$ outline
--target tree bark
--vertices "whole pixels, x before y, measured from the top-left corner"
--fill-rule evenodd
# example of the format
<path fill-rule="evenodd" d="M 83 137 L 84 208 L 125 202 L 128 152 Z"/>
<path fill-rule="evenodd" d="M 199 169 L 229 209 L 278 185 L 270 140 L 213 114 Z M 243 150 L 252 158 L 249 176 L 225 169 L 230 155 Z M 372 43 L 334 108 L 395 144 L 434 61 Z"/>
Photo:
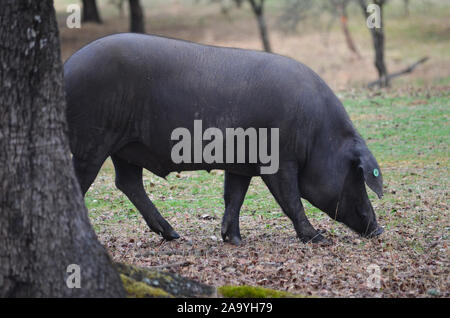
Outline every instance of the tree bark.
<path fill-rule="evenodd" d="M 82 2 L 83 4 L 82 22 L 89 22 L 102 23 L 96 3 L 96 0 L 83 0 Z"/>
<path fill-rule="evenodd" d="M 67 126 L 65 116 L 65 102 L 58 32 L 52 0 L 28 1 L 4 0 L 0 13 L 0 208 L 0 297 L 101 297 L 124 296 L 124 289 L 119 276 L 113 267 L 106 251 L 98 241 L 90 224 L 79 186 L 72 167 L 67 137 Z M 68 288 L 67 281 L 72 273 L 67 271 L 70 264 L 77 264 L 80 269 L 80 288 Z"/>
<path fill-rule="evenodd" d="M 130 32 L 139 33 L 145 33 L 144 11 L 143 10 L 139 0 L 129 0 L 130 14 Z"/>
<path fill-rule="evenodd" d="M 381 19 L 380 24 L 380 28 L 373 27 L 368 29 L 371 31 L 372 40 L 375 52 L 375 59 L 374 63 L 378 73 L 379 79 L 380 87 L 385 87 L 389 86 L 389 81 L 387 68 L 385 64 L 384 56 L 385 46 L 384 28 L 383 13 L 383 6 L 386 0 L 375 0 L 374 3 L 380 7 L 380 15 Z M 365 0 L 359 0 L 364 15 L 366 19 L 370 16 L 367 11 L 367 4 Z"/>
<path fill-rule="evenodd" d="M 272 52 L 272 51 L 269 39 L 267 27 L 264 14 L 264 0 L 260 0 L 258 4 L 256 0 L 249 0 L 250 3 L 253 11 L 257 19 L 260 36 L 262 41 L 263 47 L 266 52 Z"/>
<path fill-rule="evenodd" d="M 346 40 L 347 47 L 359 58 L 361 58 L 361 56 L 355 45 L 348 28 L 348 20 L 347 9 L 348 1 L 344 0 L 345 1 L 338 1 L 340 2 L 333 1 L 333 3 L 340 15 L 340 20 L 341 28 Z"/>

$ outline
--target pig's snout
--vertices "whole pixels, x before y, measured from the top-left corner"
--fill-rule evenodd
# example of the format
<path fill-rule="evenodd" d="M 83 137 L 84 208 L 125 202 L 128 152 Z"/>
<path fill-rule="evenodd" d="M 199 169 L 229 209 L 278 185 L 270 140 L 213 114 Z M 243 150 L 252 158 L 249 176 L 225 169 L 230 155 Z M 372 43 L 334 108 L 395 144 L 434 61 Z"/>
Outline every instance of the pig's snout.
<path fill-rule="evenodd" d="M 367 238 L 371 238 L 376 237 L 380 235 L 384 232 L 384 228 L 383 228 L 380 226 L 377 227 L 377 228 L 366 235 L 364 236 Z"/>

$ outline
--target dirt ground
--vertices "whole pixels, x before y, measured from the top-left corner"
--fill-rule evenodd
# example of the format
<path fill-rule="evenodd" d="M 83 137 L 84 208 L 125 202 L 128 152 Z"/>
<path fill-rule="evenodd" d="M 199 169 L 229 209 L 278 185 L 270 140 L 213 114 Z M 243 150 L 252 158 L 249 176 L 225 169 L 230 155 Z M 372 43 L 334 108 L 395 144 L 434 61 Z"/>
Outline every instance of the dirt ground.
<path fill-rule="evenodd" d="M 304 295 L 327 297 L 450 297 L 448 233 L 448 193 L 438 185 L 420 192 L 424 199 L 420 203 L 413 199 L 417 194 L 408 188 L 417 185 L 412 182 L 414 175 L 410 172 L 417 169 L 402 168 L 405 177 L 397 182 L 389 178 L 389 189 L 386 200 L 372 200 L 380 224 L 387 230 L 381 237 L 368 240 L 360 237 L 341 224 L 335 222 L 323 213 L 313 214 L 311 208 L 306 207 L 308 216 L 315 227 L 327 231 L 325 235 L 333 240 L 333 245 L 327 246 L 300 243 L 288 218 L 282 215 L 276 204 L 270 204 L 266 209 L 260 208 L 265 214 L 255 213 L 245 202 L 240 220 L 243 245 L 235 246 L 221 242 L 220 227 L 223 205 L 214 202 L 221 201 L 220 187 L 224 180 L 219 170 L 203 184 L 195 183 L 195 173 L 183 173 L 181 177 L 187 186 L 185 191 L 174 180 L 162 181 L 148 174 L 144 178 L 147 190 L 157 206 L 162 207 L 162 201 L 187 202 L 187 208 L 164 208 L 160 210 L 169 222 L 181 235 L 180 239 L 168 242 L 150 231 L 140 215 L 136 215 L 117 190 L 112 190 L 114 177 L 110 170 L 105 169 L 90 191 L 92 197 L 100 201 L 106 192 L 107 212 L 90 209 L 92 219 L 100 239 L 116 261 L 172 272 L 213 286 L 242 285 L 262 286 Z M 257 195 L 256 200 L 269 202 L 273 200 L 259 178 L 253 180 L 247 197 Z M 211 207 L 204 207 L 195 203 L 206 199 L 204 194 L 187 195 L 195 185 L 202 187 L 213 187 Z M 380 286 L 370 284 L 373 271 L 379 270 Z M 386 176 L 392 171 L 397 171 L 398 167 L 385 167 Z M 115 209 L 113 202 L 118 202 L 122 207 L 113 212 L 111 206 Z M 434 167 L 426 167 L 428 171 L 440 172 Z M 430 186 L 429 180 L 425 180 L 423 189 Z M 108 191 L 101 189 L 108 185 Z"/>

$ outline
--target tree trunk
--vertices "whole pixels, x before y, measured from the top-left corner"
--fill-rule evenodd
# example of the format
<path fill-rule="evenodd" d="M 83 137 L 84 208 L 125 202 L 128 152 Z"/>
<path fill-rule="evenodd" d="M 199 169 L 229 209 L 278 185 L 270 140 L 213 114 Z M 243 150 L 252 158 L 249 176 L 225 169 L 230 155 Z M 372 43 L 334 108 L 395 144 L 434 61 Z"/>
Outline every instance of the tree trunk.
<path fill-rule="evenodd" d="M 123 18 L 124 16 L 124 0 L 118 0 L 116 3 L 117 8 L 119 12 L 119 17 Z"/>
<path fill-rule="evenodd" d="M 130 12 L 130 32 L 139 33 L 145 33 L 144 11 L 143 10 L 139 0 L 129 0 Z"/>
<path fill-rule="evenodd" d="M 378 0 L 373 2 L 380 7 L 380 15 L 381 19 L 380 24 L 380 28 L 374 27 L 369 29 L 371 33 L 374 48 L 375 52 L 375 61 L 374 63 L 378 73 L 379 77 L 379 82 L 381 87 L 385 87 L 389 86 L 388 72 L 386 67 L 384 58 L 385 44 L 384 30 L 383 11 L 384 0 Z M 360 0 L 360 4 L 364 15 L 367 19 L 369 16 L 367 9 L 367 5 L 364 0 Z"/>
<path fill-rule="evenodd" d="M 83 8 L 82 21 L 85 22 L 89 22 L 102 23 L 98 10 L 96 3 L 96 0 L 83 0 Z"/>
<path fill-rule="evenodd" d="M 358 58 L 362 58 L 358 51 L 351 36 L 350 32 L 348 28 L 348 22 L 347 7 L 348 3 L 347 1 L 343 1 L 337 4 L 336 5 L 338 10 L 340 14 L 340 22 L 342 31 L 344 34 L 346 41 L 347 46 Z"/>
<path fill-rule="evenodd" d="M 260 0 L 260 1 L 257 5 L 256 1 L 258 0 L 249 0 L 253 11 L 257 19 L 260 35 L 262 41 L 263 47 L 266 52 L 272 52 L 270 43 L 268 33 L 267 27 L 264 15 L 264 0 Z"/>
<path fill-rule="evenodd" d="M 0 13 L 0 90 L 0 293 L 0 297 L 97 297 L 124 296 L 124 289 L 119 276 L 113 267 L 106 251 L 98 241 L 90 224 L 79 186 L 73 171 L 67 137 L 67 126 L 65 116 L 65 104 L 58 32 L 52 0 L 28 1 L 4 0 Z M 67 267 L 72 264 L 78 265 L 80 270 L 80 288 L 76 288 L 77 279 L 72 280 Z M 67 281 L 75 284 L 68 286 Z"/>
<path fill-rule="evenodd" d="M 384 33 L 382 28 L 378 29 L 372 29 L 372 34 L 375 51 L 375 65 L 378 72 L 379 79 L 381 80 L 381 87 L 385 87 L 389 86 L 389 81 L 387 76 L 388 74 L 384 59 Z"/>
<path fill-rule="evenodd" d="M 407 17 L 409 16 L 409 0 L 403 0 L 404 6 L 404 16 Z"/>

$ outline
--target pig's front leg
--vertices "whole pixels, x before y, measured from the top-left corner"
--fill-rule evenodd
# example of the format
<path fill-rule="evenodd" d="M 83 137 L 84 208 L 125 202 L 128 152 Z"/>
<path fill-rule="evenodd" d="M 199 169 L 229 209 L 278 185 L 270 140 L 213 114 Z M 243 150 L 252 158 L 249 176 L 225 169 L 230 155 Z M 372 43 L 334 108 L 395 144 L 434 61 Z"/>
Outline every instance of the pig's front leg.
<path fill-rule="evenodd" d="M 224 241 L 235 245 L 239 245 L 242 239 L 241 238 L 239 226 L 239 213 L 251 180 L 251 177 L 234 174 L 229 172 L 225 172 L 224 192 L 225 212 L 222 222 L 221 234 Z"/>
<path fill-rule="evenodd" d="M 297 234 L 301 241 L 305 243 L 310 242 L 316 243 L 320 242 L 326 244 L 330 244 L 331 242 L 319 233 L 311 224 L 307 218 L 300 198 L 300 194 L 298 186 L 298 172 L 297 163 L 293 162 L 280 163 L 280 167 L 277 173 L 262 175 L 262 179 L 266 184 L 285 214 L 289 217 L 293 224 Z"/>

